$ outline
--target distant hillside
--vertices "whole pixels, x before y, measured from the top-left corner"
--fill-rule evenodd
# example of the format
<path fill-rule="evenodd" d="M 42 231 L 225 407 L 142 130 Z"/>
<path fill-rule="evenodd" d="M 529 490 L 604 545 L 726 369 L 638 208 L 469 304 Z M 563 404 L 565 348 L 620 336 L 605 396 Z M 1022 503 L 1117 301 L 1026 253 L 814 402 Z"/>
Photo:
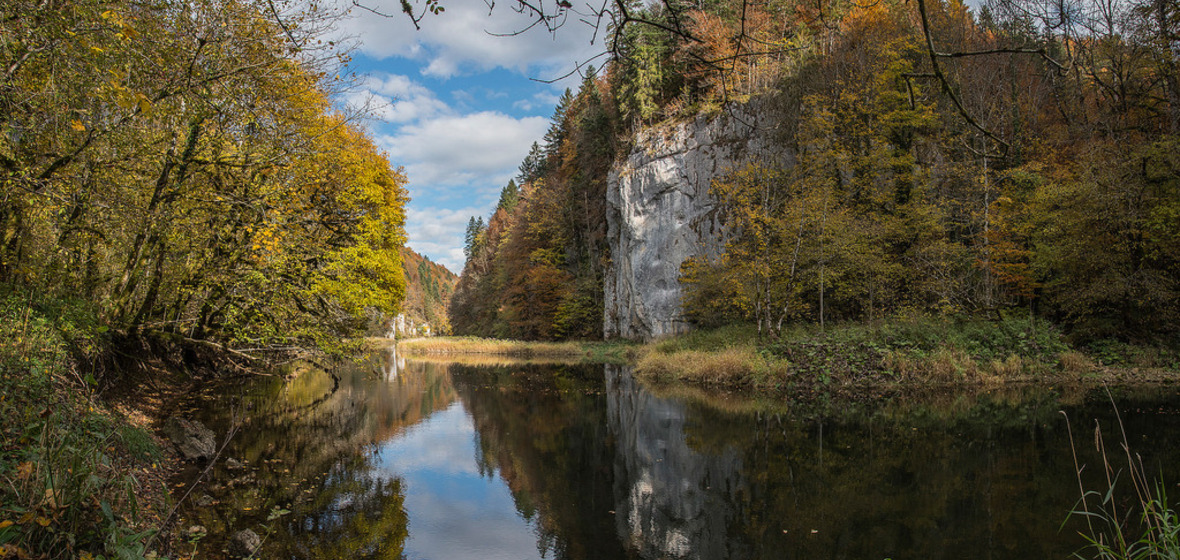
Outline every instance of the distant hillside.
<path fill-rule="evenodd" d="M 458 279 L 456 275 L 440 264 L 435 263 L 404 246 L 402 252 L 403 265 L 406 275 L 407 287 L 403 313 L 416 324 L 428 323 L 435 334 L 449 334 L 451 330 L 448 314 L 448 307 Z"/>

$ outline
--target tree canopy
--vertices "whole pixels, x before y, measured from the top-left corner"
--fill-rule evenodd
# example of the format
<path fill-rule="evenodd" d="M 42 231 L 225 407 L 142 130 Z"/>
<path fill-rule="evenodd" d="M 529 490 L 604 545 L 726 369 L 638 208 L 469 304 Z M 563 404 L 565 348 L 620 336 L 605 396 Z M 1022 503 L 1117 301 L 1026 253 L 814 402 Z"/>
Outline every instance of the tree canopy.
<path fill-rule="evenodd" d="M 140 0 L 15 1 L 0 8 L 0 65 L 5 73 L 0 94 L 0 280 L 46 292 L 85 298 L 100 304 L 104 321 L 123 332 L 154 328 L 192 337 L 254 342 L 305 341 L 358 330 L 372 311 L 392 313 L 398 309 L 406 287 L 398 250 L 404 241 L 405 177 L 390 165 L 353 118 L 331 104 L 340 54 L 315 40 L 324 22 L 309 3 L 304 11 L 274 4 L 263 0 Z"/>
<path fill-rule="evenodd" d="M 925 314 L 993 316 L 1008 308 L 1030 309 L 1087 337 L 1151 337 L 1175 334 L 1180 300 L 1178 177 L 1174 160 L 1180 99 L 1174 53 L 1180 49 L 1180 7 L 1172 0 L 1138 0 L 1119 3 L 994 0 L 975 12 L 959 1 L 857 3 L 772 1 L 611 6 L 642 25 L 612 27 L 616 58 L 599 74 L 590 72 L 577 93 L 562 98 L 548 134 L 521 166 L 520 203 L 496 212 L 481 232 L 456 296 L 455 322 L 486 334 L 550 337 L 590 335 L 601 320 L 602 271 L 610 261 L 603 238 L 605 181 L 612 162 L 630 150 L 634 131 L 717 114 L 730 105 L 766 97 L 786 131 L 779 141 L 796 157 L 790 166 L 753 161 L 719 177 L 711 189 L 731 237 L 721 259 L 693 259 L 683 268 L 685 314 L 700 325 L 752 321 L 771 335 L 792 324 Z"/>

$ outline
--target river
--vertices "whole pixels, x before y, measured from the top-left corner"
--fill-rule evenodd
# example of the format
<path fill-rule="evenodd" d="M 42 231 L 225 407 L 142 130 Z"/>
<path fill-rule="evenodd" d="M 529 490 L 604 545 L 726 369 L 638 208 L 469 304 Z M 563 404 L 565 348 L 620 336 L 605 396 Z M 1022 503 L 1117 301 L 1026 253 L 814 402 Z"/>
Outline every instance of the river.
<path fill-rule="evenodd" d="M 289 366 L 290 381 L 272 376 L 191 396 L 187 412 L 223 434 L 234 432 L 219 462 L 182 503 L 183 527 L 202 525 L 209 535 L 181 548 L 207 558 L 224 557 L 228 534 L 248 528 L 263 536 L 263 558 L 550 559 L 813 559 L 817 558 L 970 559 L 1066 558 L 1083 545 L 1078 517 L 1062 526 L 1079 495 L 1067 417 L 1088 488 L 1104 491 L 1094 436 L 1095 423 L 1104 428 L 1112 464 L 1123 466 L 1112 394 L 1129 440 L 1151 476 L 1180 482 L 1180 397 L 1175 387 L 1101 389 L 1040 386 L 925 395 L 868 403 L 810 400 L 806 406 L 697 391 L 644 388 L 625 366 L 500 362 L 464 363 L 399 359 L 392 348 L 356 363 Z M 199 471 L 194 466 L 181 475 L 175 496 L 183 496 Z"/>

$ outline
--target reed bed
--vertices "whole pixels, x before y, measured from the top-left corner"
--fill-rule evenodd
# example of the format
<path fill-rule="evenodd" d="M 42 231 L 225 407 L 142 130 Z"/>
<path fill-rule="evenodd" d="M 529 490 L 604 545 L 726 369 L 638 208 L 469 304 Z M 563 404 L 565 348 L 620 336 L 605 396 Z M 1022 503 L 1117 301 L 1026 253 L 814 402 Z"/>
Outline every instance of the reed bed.
<path fill-rule="evenodd" d="M 398 350 L 409 355 L 482 354 L 529 358 L 553 358 L 576 359 L 591 361 L 616 361 L 624 359 L 631 345 L 623 343 L 595 342 L 555 342 L 525 341 L 468 337 L 431 337 L 398 341 Z"/>

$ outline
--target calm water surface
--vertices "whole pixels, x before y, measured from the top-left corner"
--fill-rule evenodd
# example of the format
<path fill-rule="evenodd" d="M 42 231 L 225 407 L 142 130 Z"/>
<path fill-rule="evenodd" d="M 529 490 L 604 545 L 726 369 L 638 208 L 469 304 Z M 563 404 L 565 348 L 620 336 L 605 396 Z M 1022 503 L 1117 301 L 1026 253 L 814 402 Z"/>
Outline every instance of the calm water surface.
<path fill-rule="evenodd" d="M 195 545 L 203 557 L 222 557 L 226 534 L 248 527 L 265 537 L 265 558 L 549 559 L 680 558 L 719 559 L 775 558 L 1014 559 L 1067 557 L 1083 543 L 1072 524 L 1060 526 L 1079 495 L 1063 410 L 1072 422 L 1080 459 L 1097 476 L 1093 427 L 1117 425 L 1105 391 L 1043 387 L 955 397 L 931 395 L 866 405 L 811 399 L 806 406 L 748 401 L 699 393 L 657 394 L 644 389 L 623 366 L 477 365 L 400 360 L 391 351 L 361 363 L 322 368 L 302 364 L 294 381 L 272 378 L 192 397 L 191 413 L 222 433 L 239 425 L 223 456 L 242 463 L 231 468 L 220 463 L 185 503 L 184 523 L 205 526 L 210 534 Z M 1174 387 L 1115 390 L 1129 439 L 1152 473 L 1180 482 L 1180 400 Z"/>

